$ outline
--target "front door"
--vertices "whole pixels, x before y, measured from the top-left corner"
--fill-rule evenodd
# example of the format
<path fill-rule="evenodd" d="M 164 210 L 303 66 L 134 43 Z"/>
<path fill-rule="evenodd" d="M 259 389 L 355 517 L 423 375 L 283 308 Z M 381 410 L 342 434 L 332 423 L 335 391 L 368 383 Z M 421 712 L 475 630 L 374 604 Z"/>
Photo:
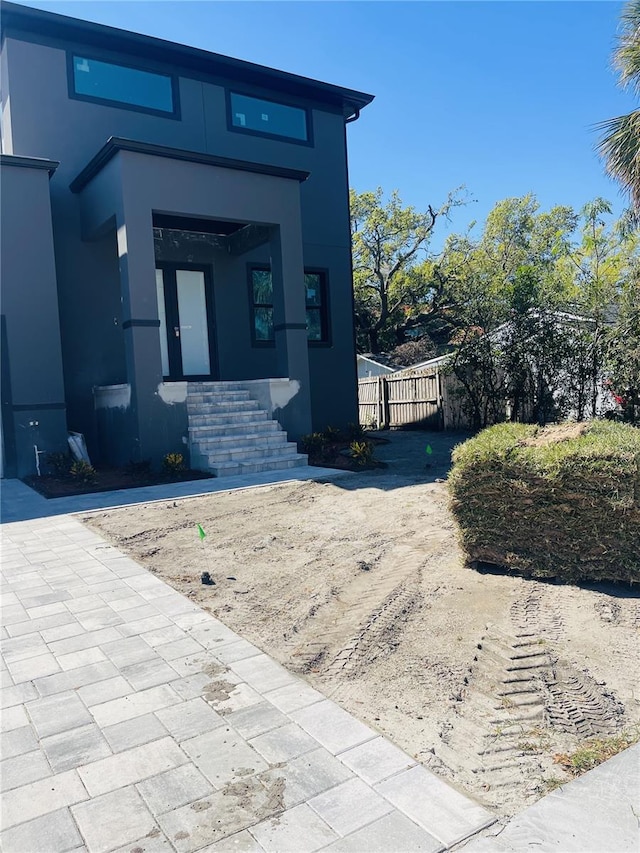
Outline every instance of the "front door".
<path fill-rule="evenodd" d="M 172 380 L 184 380 L 211 379 L 216 377 L 212 292 L 208 268 L 189 264 L 175 264 L 161 263 L 156 269 L 156 279 L 163 377 Z"/>

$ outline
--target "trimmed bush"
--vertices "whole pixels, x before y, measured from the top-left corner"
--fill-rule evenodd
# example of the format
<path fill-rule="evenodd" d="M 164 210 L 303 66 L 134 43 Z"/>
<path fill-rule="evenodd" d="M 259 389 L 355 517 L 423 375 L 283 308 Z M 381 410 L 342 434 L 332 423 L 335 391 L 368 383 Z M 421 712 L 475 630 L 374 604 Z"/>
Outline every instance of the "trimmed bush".
<path fill-rule="evenodd" d="M 640 430 L 629 425 L 599 421 L 586 424 L 567 424 L 543 428 L 520 424 L 502 424 L 488 428 L 455 449 L 449 482 L 452 509 L 460 526 L 462 543 L 470 559 L 519 570 L 523 575 L 575 582 L 583 580 L 609 580 L 632 583 L 640 583 Z"/>

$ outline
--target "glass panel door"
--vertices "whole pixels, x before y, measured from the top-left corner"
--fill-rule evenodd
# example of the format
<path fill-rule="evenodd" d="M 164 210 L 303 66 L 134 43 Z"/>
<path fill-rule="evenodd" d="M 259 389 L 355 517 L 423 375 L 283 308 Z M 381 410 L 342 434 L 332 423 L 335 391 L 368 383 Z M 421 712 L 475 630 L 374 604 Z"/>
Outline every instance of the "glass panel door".
<path fill-rule="evenodd" d="M 207 316 L 204 272 L 199 270 L 191 270 L 177 269 L 176 274 L 176 282 L 179 320 L 179 334 L 182 363 L 182 373 L 184 377 L 210 375 L 209 338 Z"/>
<path fill-rule="evenodd" d="M 211 284 L 205 268 L 190 267 L 161 262 L 156 270 L 156 283 L 162 368 L 163 376 L 174 381 L 198 377 L 204 379 L 214 378 L 215 363 L 213 343 L 213 324 Z"/>

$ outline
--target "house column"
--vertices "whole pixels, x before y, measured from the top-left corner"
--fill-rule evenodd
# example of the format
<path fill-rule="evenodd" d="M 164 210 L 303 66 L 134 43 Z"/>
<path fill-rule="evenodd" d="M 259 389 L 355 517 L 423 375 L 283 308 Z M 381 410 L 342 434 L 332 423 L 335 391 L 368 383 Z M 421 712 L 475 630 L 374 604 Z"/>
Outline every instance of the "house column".
<path fill-rule="evenodd" d="M 291 222 L 272 227 L 270 240 L 274 311 L 274 332 L 279 376 L 299 382 L 299 389 L 283 414 L 283 425 L 294 439 L 312 431 L 307 329 L 301 230 L 299 214 Z"/>
<path fill-rule="evenodd" d="M 132 204 L 124 204 L 121 213 L 116 214 L 117 236 L 122 302 L 123 331 L 128 382 L 131 388 L 130 410 L 131 442 L 131 459 L 138 461 L 149 458 L 157 464 L 167 452 L 174 451 L 174 447 L 167 447 L 161 401 L 158 395 L 158 386 L 163 381 L 161 359 L 153 235 L 151 210 Z"/>

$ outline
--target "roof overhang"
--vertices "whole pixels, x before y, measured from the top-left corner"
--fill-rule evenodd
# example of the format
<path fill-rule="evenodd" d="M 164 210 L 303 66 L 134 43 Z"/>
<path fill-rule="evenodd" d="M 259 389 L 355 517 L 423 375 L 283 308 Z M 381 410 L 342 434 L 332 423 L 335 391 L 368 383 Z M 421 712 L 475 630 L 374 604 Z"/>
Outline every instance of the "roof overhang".
<path fill-rule="evenodd" d="M 59 165 L 59 162 L 42 158 L 29 157 L 7 154 L 0 154 L 0 166 L 9 166 L 25 168 L 45 170 L 49 173 L 49 177 L 51 177 Z"/>
<path fill-rule="evenodd" d="M 68 186 L 73 193 L 79 193 L 104 167 L 117 153 L 121 151 L 137 153 L 235 170 L 273 176 L 303 182 L 309 177 L 309 172 L 213 155 L 116 137 L 111 137 L 85 167 Z"/>
<path fill-rule="evenodd" d="M 0 4 L 0 25 L 3 37 L 14 31 L 81 43 L 89 46 L 147 59 L 184 70 L 226 79 L 238 83 L 243 83 L 341 107 L 345 118 L 357 119 L 360 111 L 374 99 L 372 95 L 200 49 L 137 33 L 36 9 L 2 0 Z"/>

